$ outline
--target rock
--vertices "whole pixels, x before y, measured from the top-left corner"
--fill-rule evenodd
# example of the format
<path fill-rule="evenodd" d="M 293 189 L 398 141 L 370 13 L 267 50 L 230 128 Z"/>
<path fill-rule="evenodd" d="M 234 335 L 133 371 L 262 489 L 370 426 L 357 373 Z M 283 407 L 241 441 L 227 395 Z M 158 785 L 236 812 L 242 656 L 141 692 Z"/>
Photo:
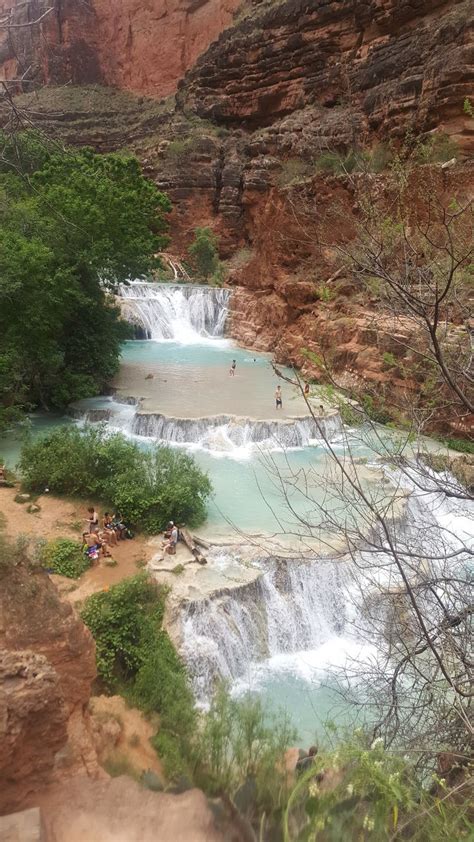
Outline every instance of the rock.
<path fill-rule="evenodd" d="M 149 380 L 154 379 L 154 374 L 150 373 L 146 375 L 145 380 Z"/>
<path fill-rule="evenodd" d="M 89 718 L 86 711 L 91 685 L 96 675 L 95 646 L 90 633 L 68 603 L 61 601 L 58 592 L 47 574 L 40 570 L 32 570 L 29 565 L 20 563 L 3 571 L 0 592 L 0 649 L 3 659 L 3 676 L 17 674 L 15 681 L 8 680 L 3 696 L 8 715 L 6 719 L 0 716 L 0 722 L 7 724 L 0 733 L 0 764 L 8 756 L 9 786 L 0 788 L 0 811 L 20 809 L 27 794 L 45 786 L 50 781 L 82 771 L 94 777 L 101 775 L 89 728 Z M 14 760 L 11 759 L 14 744 Z"/>
<path fill-rule="evenodd" d="M 0 813 L 13 811 L 21 805 L 30 793 L 47 785 L 53 774 L 56 753 L 64 746 L 67 740 L 67 729 L 68 713 L 62 694 L 59 675 L 45 657 L 30 651 L 16 651 L 0 650 L 0 777 L 2 784 L 0 791 Z"/>
<path fill-rule="evenodd" d="M 224 815 L 218 823 L 210 809 L 204 794 L 195 788 L 178 795 L 150 791 L 126 776 L 96 782 L 86 778 L 76 778 L 52 793 L 42 806 L 45 827 L 51 839 L 64 840 L 71 838 L 85 840 L 126 840 L 130 842 L 239 842 L 244 841 Z"/>
<path fill-rule="evenodd" d="M 48 842 L 45 833 L 40 808 L 32 808 L 6 816 L 0 817 L 0 839 L 4 842 Z"/>
<path fill-rule="evenodd" d="M 41 510 L 39 505 L 34 504 L 30 504 L 27 508 L 27 512 L 30 513 L 34 514 L 39 512 Z"/>
<path fill-rule="evenodd" d="M 20 493 L 15 496 L 15 501 L 22 504 L 27 502 L 31 500 L 31 495 L 27 493 Z"/>
<path fill-rule="evenodd" d="M 148 770 L 142 774 L 141 781 L 142 785 L 151 790 L 157 792 L 164 791 L 164 784 L 156 773 L 151 770 Z"/>
<path fill-rule="evenodd" d="M 204 0 L 199 3 L 182 5 L 176 0 L 166 3 L 162 0 L 144 4 L 137 0 L 125 0 L 117 7 L 108 0 L 95 0 L 90 4 L 78 4 L 72 0 L 62 0 L 59 26 L 59 11 L 53 6 L 53 13 L 44 17 L 40 26 L 33 27 L 29 24 L 47 9 L 36 5 L 35 0 L 7 0 L 1 5 L 4 15 L 13 8 L 13 25 L 19 28 L 2 30 L 0 43 L 3 65 L 17 78 L 22 75 L 18 68 L 30 66 L 29 78 L 45 84 L 103 84 L 158 96 L 165 96 L 174 91 L 178 82 L 196 59 L 231 21 L 240 0 Z"/>

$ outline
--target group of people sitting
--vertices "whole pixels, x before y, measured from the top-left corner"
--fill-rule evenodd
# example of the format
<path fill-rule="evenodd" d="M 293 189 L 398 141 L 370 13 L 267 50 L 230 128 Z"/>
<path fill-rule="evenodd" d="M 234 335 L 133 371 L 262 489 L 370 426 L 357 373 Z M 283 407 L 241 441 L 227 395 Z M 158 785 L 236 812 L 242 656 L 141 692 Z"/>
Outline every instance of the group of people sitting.
<path fill-rule="evenodd" d="M 112 557 L 110 550 L 111 546 L 116 546 L 119 540 L 132 537 L 132 535 L 126 524 L 121 519 L 120 515 L 112 515 L 108 512 L 105 512 L 102 520 L 102 525 L 100 525 L 98 512 L 93 507 L 89 507 L 86 521 L 88 525 L 88 531 L 83 533 L 83 552 L 92 561 L 98 560 L 101 555 L 104 557 Z"/>

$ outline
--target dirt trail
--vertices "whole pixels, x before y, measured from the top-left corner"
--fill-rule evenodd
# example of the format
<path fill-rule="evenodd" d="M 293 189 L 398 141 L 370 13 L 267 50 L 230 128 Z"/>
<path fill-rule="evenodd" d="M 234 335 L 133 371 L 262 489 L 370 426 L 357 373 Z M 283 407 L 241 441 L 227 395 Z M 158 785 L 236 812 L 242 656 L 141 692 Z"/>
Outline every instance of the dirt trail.
<path fill-rule="evenodd" d="M 13 488 L 0 488 L 0 507 L 1 519 L 0 526 L 8 538 L 14 540 L 20 536 L 27 536 L 34 540 L 38 538 L 50 539 L 66 537 L 80 541 L 82 533 L 86 528 L 87 508 L 92 502 L 59 498 L 49 494 L 38 497 L 34 502 L 41 510 L 32 513 L 28 513 L 28 503 L 24 504 L 17 503 L 14 499 L 19 490 L 18 486 Z M 111 549 L 113 559 L 117 562 L 117 566 L 108 566 L 102 557 L 99 563 L 92 567 L 77 581 L 56 575 L 50 575 L 61 593 L 72 603 L 80 602 L 92 593 L 99 591 L 135 574 L 156 552 L 156 546 L 144 536 L 138 535 L 134 539 L 121 541 Z M 97 507 L 100 517 L 104 511 Z"/>

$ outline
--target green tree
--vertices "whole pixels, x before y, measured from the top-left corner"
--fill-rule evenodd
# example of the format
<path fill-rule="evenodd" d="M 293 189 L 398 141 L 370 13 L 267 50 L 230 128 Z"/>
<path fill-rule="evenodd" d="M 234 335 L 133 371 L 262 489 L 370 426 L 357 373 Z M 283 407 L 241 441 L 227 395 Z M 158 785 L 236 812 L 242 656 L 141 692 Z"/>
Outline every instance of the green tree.
<path fill-rule="evenodd" d="M 216 273 L 219 267 L 218 244 L 218 239 L 209 227 L 195 228 L 195 233 L 194 240 L 188 250 L 191 257 L 195 273 L 201 278 L 206 280 L 211 276 Z"/>
<path fill-rule="evenodd" d="M 150 533 L 158 533 L 170 519 L 193 526 L 202 523 L 206 516 L 206 502 L 212 490 L 209 478 L 196 464 L 192 457 L 180 451 L 159 446 L 145 451 L 119 434 L 109 435 L 102 427 L 88 427 L 84 430 L 71 426 L 61 428 L 38 440 L 27 442 L 23 448 L 19 465 L 26 487 L 40 492 L 47 486 L 52 492 L 95 498 L 119 512 L 126 521 Z"/>
<path fill-rule="evenodd" d="M 146 273 L 155 263 L 153 255 L 166 244 L 166 214 L 170 209 L 169 200 L 141 175 L 138 162 L 132 157 L 115 154 L 100 156 L 87 149 L 73 152 L 46 146 L 32 135 L 16 137 L 14 144 L 2 137 L 5 152 L 0 165 L 0 424 L 10 423 L 22 410 L 34 407 L 62 408 L 75 399 L 99 393 L 117 370 L 120 345 L 129 332 L 110 294 L 118 283 Z"/>

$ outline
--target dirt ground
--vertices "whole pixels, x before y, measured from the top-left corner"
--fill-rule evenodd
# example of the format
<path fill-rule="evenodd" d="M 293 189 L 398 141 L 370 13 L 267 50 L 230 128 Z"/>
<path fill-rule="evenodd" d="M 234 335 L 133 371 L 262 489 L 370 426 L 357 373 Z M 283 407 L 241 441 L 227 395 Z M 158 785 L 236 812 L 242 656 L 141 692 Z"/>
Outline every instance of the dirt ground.
<path fill-rule="evenodd" d="M 62 537 L 67 537 L 81 541 L 82 532 L 86 530 L 87 507 L 94 503 L 87 501 L 77 501 L 44 494 L 33 501 L 40 511 L 28 513 L 28 503 L 19 503 L 14 500 L 19 491 L 18 487 L 13 488 L 0 488 L 0 527 L 8 538 L 14 540 L 21 536 L 27 536 L 33 540 L 39 538 L 52 539 Z M 116 566 L 109 566 L 105 562 L 111 560 L 102 558 L 78 580 L 70 579 L 52 574 L 51 577 L 62 594 L 70 601 L 74 603 L 81 601 L 91 594 L 114 584 L 134 574 L 149 561 L 156 552 L 156 544 L 151 543 L 145 536 L 138 535 L 131 540 L 119 541 L 116 547 L 111 547 L 112 559 L 117 562 Z M 100 518 L 104 512 L 100 507 L 96 507 Z"/>
<path fill-rule="evenodd" d="M 95 741 L 100 761 L 110 774 L 133 774 L 140 777 L 143 772 L 150 770 L 158 775 L 164 781 L 163 769 L 156 753 L 149 741 L 156 733 L 159 722 L 146 719 L 138 709 L 128 706 L 124 698 L 118 695 L 112 696 L 100 695 L 91 698 L 89 705 L 93 729 L 96 733 Z"/>

